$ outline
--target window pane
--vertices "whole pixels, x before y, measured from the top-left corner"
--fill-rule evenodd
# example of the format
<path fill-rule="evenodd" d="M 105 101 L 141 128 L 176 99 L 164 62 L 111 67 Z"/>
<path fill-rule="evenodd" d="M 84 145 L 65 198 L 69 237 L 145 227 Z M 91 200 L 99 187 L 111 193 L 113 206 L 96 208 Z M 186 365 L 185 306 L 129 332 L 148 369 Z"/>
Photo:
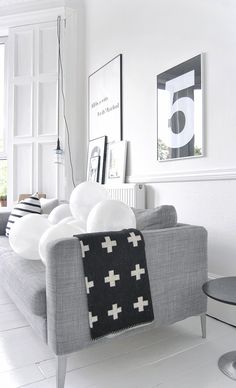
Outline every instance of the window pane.
<path fill-rule="evenodd" d="M 0 206 L 7 206 L 6 202 L 7 198 L 7 160 L 0 160 Z"/>
<path fill-rule="evenodd" d="M 5 48 L 5 44 L 1 43 L 3 44 L 0 44 L 0 153 L 2 153 L 5 151 L 4 136 L 4 62 Z"/>

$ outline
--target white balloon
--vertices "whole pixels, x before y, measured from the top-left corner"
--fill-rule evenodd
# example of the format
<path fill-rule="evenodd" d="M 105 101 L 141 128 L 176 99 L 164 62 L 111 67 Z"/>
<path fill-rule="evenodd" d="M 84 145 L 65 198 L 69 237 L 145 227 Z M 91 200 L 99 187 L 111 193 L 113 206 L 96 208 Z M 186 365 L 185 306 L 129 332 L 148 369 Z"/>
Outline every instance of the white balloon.
<path fill-rule="evenodd" d="M 64 218 L 57 224 L 66 224 L 70 222 L 75 221 L 75 218 L 72 216 Z"/>
<path fill-rule="evenodd" d="M 12 248 L 18 255 L 26 259 L 33 260 L 40 260 L 39 252 L 38 249 L 39 241 L 44 232 L 49 228 L 50 224 L 48 221 L 48 219 L 37 214 L 30 214 L 22 217 L 12 226 L 9 237 L 9 241 Z"/>
<path fill-rule="evenodd" d="M 128 228 L 136 228 L 136 219 L 134 214 L 132 210 L 129 206 L 122 202 L 118 200 L 104 200 L 95 205 L 89 214 L 87 221 L 87 232 L 116 231 Z"/>
<path fill-rule="evenodd" d="M 46 260 L 47 254 L 48 244 L 54 241 L 58 240 L 62 238 L 73 237 L 73 235 L 78 234 L 77 229 L 74 227 L 70 225 L 66 224 L 59 224 L 51 226 L 47 231 L 46 229 L 45 233 L 42 236 L 39 243 L 39 253 L 40 257 L 46 266 Z"/>
<path fill-rule="evenodd" d="M 103 186 L 95 182 L 83 182 L 76 187 L 72 192 L 70 199 L 70 207 L 72 215 L 83 224 L 83 228 L 86 229 L 86 225 L 87 219 L 89 213 L 96 204 L 101 201 L 107 199 L 108 194 Z"/>
<path fill-rule="evenodd" d="M 77 220 L 73 220 L 75 221 L 68 222 L 68 225 L 70 225 L 76 228 L 77 229 L 77 233 L 79 234 L 84 233 L 86 233 L 86 229 L 84 228 L 84 224 Z"/>
<path fill-rule="evenodd" d="M 47 219 L 48 219 L 49 215 L 50 214 L 41 214 L 41 217 L 43 217 Z"/>
<path fill-rule="evenodd" d="M 72 214 L 71 213 L 69 204 L 62 204 L 53 209 L 49 215 L 48 219 L 51 224 L 56 224 L 60 222 L 63 219 L 67 217 L 71 217 Z"/>

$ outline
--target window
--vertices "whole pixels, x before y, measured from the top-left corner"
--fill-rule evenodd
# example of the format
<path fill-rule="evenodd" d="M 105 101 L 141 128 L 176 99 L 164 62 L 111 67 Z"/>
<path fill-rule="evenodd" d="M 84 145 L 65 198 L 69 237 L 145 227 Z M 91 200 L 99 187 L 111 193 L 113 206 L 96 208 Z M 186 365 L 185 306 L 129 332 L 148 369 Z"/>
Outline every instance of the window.
<path fill-rule="evenodd" d="M 6 38 L 0 38 L 0 206 L 7 206 L 7 160 L 6 147 L 5 112 L 5 54 Z"/>

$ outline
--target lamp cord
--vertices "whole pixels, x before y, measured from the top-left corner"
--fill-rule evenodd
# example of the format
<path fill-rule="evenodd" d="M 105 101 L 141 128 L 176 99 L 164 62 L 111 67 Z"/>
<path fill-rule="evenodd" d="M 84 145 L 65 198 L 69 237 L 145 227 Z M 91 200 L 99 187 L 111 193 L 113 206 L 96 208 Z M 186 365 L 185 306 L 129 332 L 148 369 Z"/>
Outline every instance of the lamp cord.
<path fill-rule="evenodd" d="M 62 62 L 61 51 L 61 43 L 60 30 L 61 16 L 58 16 L 57 21 L 57 29 L 58 49 L 58 89 L 60 85 L 63 103 L 63 117 L 65 125 L 67 137 L 68 150 L 69 154 L 69 158 L 71 170 L 71 176 L 74 189 L 76 187 L 74 177 L 74 173 L 72 159 L 70 143 L 70 139 L 69 128 L 66 116 L 66 110 L 65 105 L 66 105 L 65 101 L 64 86 L 64 71 Z M 58 103 L 59 103 L 59 98 L 60 90 L 58 90 Z M 59 123 L 58 125 L 58 139 L 59 137 Z M 59 113 L 58 115 L 58 124 L 59 122 Z M 58 113 L 59 111 L 59 105 L 58 107 Z"/>

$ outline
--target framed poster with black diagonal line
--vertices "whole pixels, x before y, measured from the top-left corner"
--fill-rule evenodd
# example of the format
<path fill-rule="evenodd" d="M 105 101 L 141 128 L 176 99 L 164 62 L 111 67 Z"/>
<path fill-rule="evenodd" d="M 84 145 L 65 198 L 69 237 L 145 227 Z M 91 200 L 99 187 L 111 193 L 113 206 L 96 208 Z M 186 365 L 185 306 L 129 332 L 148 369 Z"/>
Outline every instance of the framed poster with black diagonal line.
<path fill-rule="evenodd" d="M 203 54 L 200 54 L 162 73 L 157 76 L 157 84 L 158 142 L 157 146 L 158 150 L 158 161 L 175 160 L 181 158 L 199 157 L 203 155 L 203 83 L 202 68 Z"/>
<path fill-rule="evenodd" d="M 105 170 L 106 150 L 107 138 L 106 136 L 102 136 L 102 137 L 94 139 L 90 141 L 89 142 L 88 148 L 87 163 L 87 181 L 91 181 L 95 182 L 104 183 L 105 175 Z"/>
<path fill-rule="evenodd" d="M 126 169 L 127 145 L 127 141 L 119 141 L 121 142 L 117 142 L 109 143 L 107 146 L 106 167 L 105 184 L 109 184 L 125 183 Z"/>
<path fill-rule="evenodd" d="M 89 130 L 89 139 L 91 140 L 106 135 L 108 139 L 108 143 L 122 140 L 122 56 L 121 53 L 89 76 L 88 85 L 88 108 Z"/>
<path fill-rule="evenodd" d="M 88 175 L 88 181 L 93 182 L 98 182 L 99 178 L 99 172 L 100 156 L 93 156 L 95 157 L 91 157 L 90 160 Z"/>

